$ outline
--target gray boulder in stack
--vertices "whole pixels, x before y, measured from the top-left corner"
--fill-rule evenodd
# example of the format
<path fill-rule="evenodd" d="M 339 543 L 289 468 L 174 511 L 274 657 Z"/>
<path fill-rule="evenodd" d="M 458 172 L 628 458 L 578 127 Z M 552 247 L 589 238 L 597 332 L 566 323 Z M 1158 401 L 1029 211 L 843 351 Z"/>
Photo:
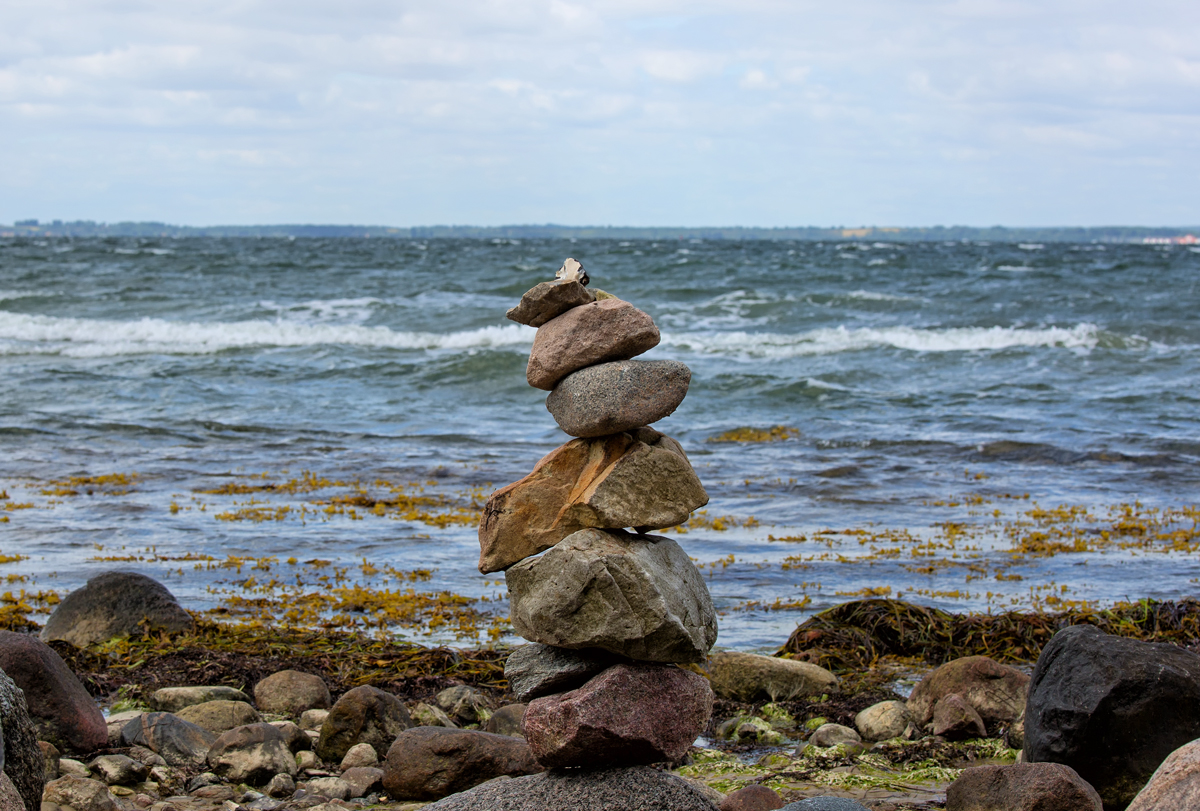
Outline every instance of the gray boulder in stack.
<path fill-rule="evenodd" d="M 580 264 L 569 258 L 555 281 L 538 284 L 507 317 L 538 328 L 526 375 L 531 386 L 550 391 L 546 405 L 564 432 L 576 437 L 541 459 L 529 475 L 490 496 L 480 524 L 481 572 L 505 571 L 513 627 L 532 644 L 516 649 L 505 669 L 518 698 L 530 701 L 523 717 L 523 732 L 537 760 L 545 767 L 627 768 L 681 759 L 712 715 L 713 693 L 705 678 L 680 666 L 703 661 L 717 637 L 716 617 L 710 595 L 698 570 L 675 540 L 647 533 L 681 524 L 709 499 L 680 444 L 647 426 L 673 412 L 685 396 L 691 373 L 681 362 L 633 360 L 659 343 L 659 332 L 648 313 L 602 291 L 590 291 Z"/>

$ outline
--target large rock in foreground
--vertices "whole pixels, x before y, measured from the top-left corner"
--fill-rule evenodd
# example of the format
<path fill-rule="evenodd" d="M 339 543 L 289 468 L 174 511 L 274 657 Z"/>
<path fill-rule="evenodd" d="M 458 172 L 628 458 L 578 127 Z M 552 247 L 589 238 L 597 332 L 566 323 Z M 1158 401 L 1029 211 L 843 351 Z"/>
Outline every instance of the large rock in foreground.
<path fill-rule="evenodd" d="M 712 712 L 713 693 L 704 676 L 672 666 L 638 664 L 613 666 L 575 690 L 534 700 L 526 709 L 523 724 L 524 735 L 538 762 L 547 767 L 637 765 L 680 760 L 704 728 Z"/>
<path fill-rule="evenodd" d="M 546 406 L 562 430 L 571 436 L 582 437 L 600 436 L 652 424 L 674 412 L 686 395 L 691 375 L 690 369 L 682 362 L 665 360 L 655 361 L 626 360 L 592 366 L 570 374 L 559 383 L 547 398 Z"/>
<path fill-rule="evenodd" d="M 671 663 L 700 662 L 717 638 L 716 617 L 711 598 L 698 570 L 677 543 L 664 537 L 585 529 L 572 535 L 540 557 L 523 561 L 507 570 L 510 617 L 517 634 L 529 640 L 566 648 L 599 648 L 640 661 Z"/>
<path fill-rule="evenodd" d="M 1024 710 L 1030 677 L 1015 668 L 997 663 L 989 657 L 977 655 L 960 658 L 941 665 L 924 678 L 913 691 L 908 701 L 908 707 L 918 725 L 928 725 L 933 718 L 935 705 L 945 696 L 957 693 L 976 711 L 990 731 L 996 731 L 998 726 L 1006 726 L 1017 720 Z"/>
<path fill-rule="evenodd" d="M 178 603 L 169 590 L 156 580 L 134 572 L 107 572 L 89 579 L 86 585 L 68 594 L 49 617 L 40 634 L 42 641 L 63 640 L 82 648 L 116 637 L 141 635 L 149 630 L 175 632 L 191 628 L 194 620 Z"/>
<path fill-rule="evenodd" d="M 1200 655 L 1170 644 L 1157 644 L 1110 636 L 1091 626 L 1075 626 L 1059 631 L 1041 653 L 1031 679 L 1025 719 L 1025 758 L 1030 761 L 1058 762 L 1070 766 L 1098 791 L 1108 811 L 1125 808 L 1172 751 L 1200 737 Z"/>
<path fill-rule="evenodd" d="M 946 794 L 946 811 L 1102 811 L 1101 799 L 1095 790 L 1072 769 L 1061 764 L 1041 763 L 1020 763 L 1008 765 L 986 765 L 965 769 L 957 780 L 948 787 Z"/>
<path fill-rule="evenodd" d="M 502 781 L 493 781 L 447 798 L 426 807 L 423 811 L 538 811 L 665 811 L 716 811 L 716 807 L 698 790 L 679 777 L 646 767 L 634 767 L 597 770 L 579 769 L 552 772 Z"/>
<path fill-rule="evenodd" d="M 524 739 L 473 730 L 453 729 L 442 727 L 419 727 L 404 732 L 397 737 L 388 750 L 384 769 L 383 786 L 394 799 L 428 800 L 438 799 L 502 775 L 530 775 L 541 770 Z"/>
<path fill-rule="evenodd" d="M 368 743 L 378 752 L 385 752 L 399 734 L 414 725 L 411 716 L 401 701 L 393 695 L 372 686 L 364 685 L 346 692 L 332 707 L 322 726 L 315 750 L 322 759 L 331 762 L 340 762 L 352 746 L 359 743 Z"/>
<path fill-rule="evenodd" d="M 551 547 L 583 528 L 624 528 L 657 529 L 681 524 L 696 509 L 707 503 L 708 497 L 679 443 L 650 428 L 641 428 L 628 433 L 617 433 L 601 438 L 572 440 L 545 456 L 528 476 L 493 493 L 485 506 L 479 528 L 481 553 L 479 568 L 484 574 L 502 569 Z"/>
<path fill-rule="evenodd" d="M 777 701 L 819 695 L 837 687 L 838 679 L 829 671 L 815 664 L 744 652 L 721 651 L 710 655 L 708 670 L 714 692 L 723 698 L 746 702 L 766 700 Z"/>
<path fill-rule="evenodd" d="M 46 763 L 42 748 L 38 744 L 37 732 L 28 712 L 23 693 L 7 675 L 0 671 L 0 725 L 2 732 L 3 773 L 8 776 L 20 797 L 27 811 L 40 811 L 46 773 Z"/>
<path fill-rule="evenodd" d="M 130 721 L 122 728 L 121 741 L 124 746 L 142 746 L 158 754 L 172 766 L 191 768 L 204 765 L 209 751 L 218 736 L 203 728 L 165 712 L 145 713 Z"/>
<path fill-rule="evenodd" d="M 108 740 L 107 724 L 100 708 L 60 656 L 46 644 L 35 637 L 8 631 L 0 631 L 0 668 L 23 690 L 26 707 L 40 739 L 55 744 L 59 749 L 80 752 L 90 752 L 105 746 Z"/>
<path fill-rule="evenodd" d="M 540 283 L 525 293 L 517 306 L 508 310 L 505 317 L 518 323 L 534 327 L 539 327 L 570 309 L 590 303 L 596 299 L 596 295 L 579 282 L 548 281 Z"/>
<path fill-rule="evenodd" d="M 532 387 L 550 391 L 563 378 L 573 372 L 600 363 L 630 359 L 656 346 L 660 339 L 660 334 L 651 317 L 627 302 L 614 297 L 572 308 L 548 321 L 539 328 L 532 347 L 527 368 L 527 380 Z"/>
<path fill-rule="evenodd" d="M 1156 770 L 1149 781 L 1129 806 L 1128 811 L 1155 811 L 1200 808 L 1200 740 L 1196 740 L 1174 751 Z"/>
<path fill-rule="evenodd" d="M 264 785 L 277 774 L 283 773 L 294 777 L 297 772 L 297 764 L 282 732 L 268 723 L 253 723 L 232 728 L 220 735 L 213 743 L 207 755 L 207 762 L 210 769 L 230 782 L 239 783 L 244 782 L 254 785 Z"/>

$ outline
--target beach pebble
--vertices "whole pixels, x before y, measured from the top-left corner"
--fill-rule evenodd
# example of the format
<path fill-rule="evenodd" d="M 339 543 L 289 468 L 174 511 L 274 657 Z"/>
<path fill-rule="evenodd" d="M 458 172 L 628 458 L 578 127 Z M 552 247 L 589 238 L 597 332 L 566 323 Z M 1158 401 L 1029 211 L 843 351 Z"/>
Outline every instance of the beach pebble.
<path fill-rule="evenodd" d="M 518 646 L 510 653 L 505 663 L 504 673 L 510 689 L 519 701 L 526 702 L 542 696 L 574 689 L 620 660 L 609 652 L 593 650 L 574 650 L 536 643 Z"/>
<path fill-rule="evenodd" d="M 37 738 L 49 741 L 63 751 L 91 752 L 106 746 L 108 739 L 108 729 L 101 709 L 60 656 L 48 645 L 36 637 L 9 631 L 0 631 L 0 668 L 23 693 L 27 714 L 37 731 Z"/>
<path fill-rule="evenodd" d="M 1057 763 L 1022 763 L 1007 765 L 984 765 L 965 769 L 959 778 L 946 789 L 946 811 L 991 811 L 995 809 L 1006 811 L 1103 811 L 1103 805 L 1097 792 L 1070 767 Z M 1177 806 L 1181 810 L 1187 806 Z"/>
<path fill-rule="evenodd" d="M 839 745 L 860 743 L 861 739 L 857 731 L 841 724 L 831 723 L 826 723 L 817 728 L 808 739 L 808 743 L 820 747 L 830 747 Z"/>
<path fill-rule="evenodd" d="M 421 702 L 412 707 L 410 714 L 415 724 L 421 726 L 437 726 L 457 729 L 458 725 L 442 708 L 426 703 Z"/>
<path fill-rule="evenodd" d="M 747 702 L 765 700 L 776 701 L 819 695 L 837 687 L 838 679 L 830 671 L 814 664 L 758 654 L 728 651 L 715 651 L 709 658 L 707 669 L 715 693 L 723 698 Z"/>
<path fill-rule="evenodd" d="M 348 782 L 339 777 L 316 777 L 303 784 L 309 793 L 315 795 L 331 799 L 342 800 L 349 799 L 352 793 L 352 787 Z"/>
<path fill-rule="evenodd" d="M 293 717 L 301 716 L 305 711 L 313 709 L 328 709 L 332 704 L 332 698 L 329 690 L 322 677 L 294 670 L 284 670 L 271 675 L 259 681 L 253 689 L 255 701 L 260 711 Z"/>
<path fill-rule="evenodd" d="M 677 542 L 664 537 L 591 529 L 577 532 L 538 558 L 528 559 L 510 568 L 506 574 L 512 625 L 518 634 L 531 641 L 568 648 L 599 648 L 637 660 L 668 663 L 700 662 L 717 639 L 716 614 L 702 576 Z"/>
<path fill-rule="evenodd" d="M 725 796 L 718 806 L 719 811 L 774 811 L 784 806 L 783 801 L 777 793 L 768 787 L 760 785 L 750 785 L 736 790 Z"/>
<path fill-rule="evenodd" d="M 56 806 L 66 806 L 77 811 L 120 811 L 120 806 L 109 792 L 108 787 L 103 781 L 68 775 L 46 784 L 43 795 L 39 799 L 40 803 Z"/>
<path fill-rule="evenodd" d="M 485 506 L 478 534 L 481 551 L 479 569 L 484 573 L 500 570 L 551 547 L 580 529 L 638 527 L 644 530 L 674 526 L 687 520 L 692 511 L 707 503 L 708 496 L 678 443 L 652 429 L 642 428 L 629 433 L 618 433 L 601 438 L 572 440 L 543 457 L 529 475 L 491 494 Z"/>
<path fill-rule="evenodd" d="M 941 697 L 934 706 L 932 725 L 932 733 L 951 741 L 986 737 L 986 730 L 982 719 L 972 706 L 961 696 L 954 692 Z"/>
<path fill-rule="evenodd" d="M 339 763 L 352 746 L 358 743 L 369 743 L 377 752 L 386 751 L 398 734 L 414 725 L 407 710 L 399 699 L 389 693 L 366 684 L 346 692 L 332 707 L 321 728 L 320 737 L 315 748 L 321 758 L 332 763 Z"/>
<path fill-rule="evenodd" d="M 864 741 L 878 741 L 901 737 L 913 720 L 905 701 L 890 700 L 877 703 L 861 711 L 855 716 L 854 725 Z"/>
<path fill-rule="evenodd" d="M 572 372 L 601 363 L 631 359 L 659 344 L 660 334 L 651 317 L 631 304 L 615 297 L 572 308 L 538 328 L 527 365 L 527 382 L 533 387 L 549 391 L 561 380 Z"/>
<path fill-rule="evenodd" d="M 128 786 L 133 785 L 145 779 L 149 771 L 147 766 L 126 755 L 115 754 L 101 756 L 94 759 L 89 766 L 96 778 L 103 780 L 108 785 L 119 785 Z"/>
<path fill-rule="evenodd" d="M 290 798 L 295 791 L 296 787 L 295 781 L 293 775 L 286 772 L 282 772 L 273 776 L 263 788 L 263 792 L 269 796 L 279 798 Z"/>
<path fill-rule="evenodd" d="M 1077 625 L 1059 631 L 1041 652 L 1031 680 L 1025 720 L 1024 753 L 1028 762 L 1051 761 L 1067 764 L 1096 789 L 1107 807 L 1125 807 L 1172 751 L 1200 737 L 1200 655 L 1173 644 L 1151 643 L 1108 635 L 1089 625 Z"/>
<path fill-rule="evenodd" d="M 637 765 L 679 760 L 703 730 L 712 711 L 713 694 L 705 677 L 673 666 L 640 664 L 615 664 L 574 691 L 537 698 L 529 704 L 524 717 L 524 734 L 538 762 L 547 767 Z"/>
<path fill-rule="evenodd" d="M 141 636 L 148 630 L 175 632 L 190 629 L 193 625 L 193 619 L 164 585 L 149 577 L 134 572 L 112 571 L 91 577 L 84 586 L 68 594 L 49 617 L 39 635 L 43 641 L 63 640 L 81 649 L 120 636 Z"/>
<path fill-rule="evenodd" d="M 564 770 L 501 781 L 492 781 L 424 807 L 423 811 L 546 811 L 550 809 L 619 809 L 623 811 L 713 811 L 714 806 L 708 797 L 680 777 L 647 767 L 633 767 L 592 770 Z"/>
<path fill-rule="evenodd" d="M 349 768 L 371 766 L 378 764 L 379 760 L 378 755 L 374 747 L 366 743 L 360 743 L 351 747 L 341 761 L 338 770 L 343 772 Z"/>
<path fill-rule="evenodd" d="M 76 759 L 63 757 L 58 760 L 58 770 L 61 775 L 87 778 L 94 777 L 91 769 L 84 763 Z"/>
<path fill-rule="evenodd" d="M 842 797 L 826 796 L 808 798 L 782 806 L 781 811 L 869 811 L 866 807 L 854 800 Z"/>
<path fill-rule="evenodd" d="M 296 761 L 280 731 L 268 723 L 254 723 L 233 728 L 219 736 L 208 753 L 207 762 L 210 769 L 223 778 L 232 782 L 254 785 L 264 785 L 278 773 L 296 774 L 297 768 Z"/>
<path fill-rule="evenodd" d="M 518 305 L 508 310 L 505 316 L 510 320 L 533 327 L 540 327 L 547 322 L 573 308 L 587 304 L 595 300 L 596 296 L 578 281 L 563 282 L 559 281 L 541 282 L 523 295 Z"/>
<path fill-rule="evenodd" d="M 196 724 L 216 735 L 242 725 L 260 722 L 262 719 L 258 712 L 249 704 L 243 701 L 215 700 L 184 707 L 175 713 L 179 718 Z"/>
<path fill-rule="evenodd" d="M 320 730 L 329 714 L 329 710 L 323 709 L 311 709 L 301 713 L 298 724 L 303 731 Z"/>
<path fill-rule="evenodd" d="M 489 717 L 484 727 L 485 732 L 513 737 L 523 737 L 523 718 L 528 705 L 521 703 L 504 705 Z"/>
<path fill-rule="evenodd" d="M 436 704 L 461 726 L 483 722 L 490 713 L 488 697 L 478 689 L 465 685 L 455 685 L 439 692 L 435 697 Z"/>
<path fill-rule="evenodd" d="M 207 755 L 217 736 L 197 725 L 185 721 L 170 713 L 162 712 L 144 713 L 126 724 L 122 731 L 122 741 L 125 746 L 143 746 L 158 754 L 170 765 L 180 767 L 202 766 L 206 761 Z"/>
<path fill-rule="evenodd" d="M 562 379 L 547 398 L 546 407 L 564 432 L 575 437 L 596 437 L 652 424 L 674 412 L 686 395 L 691 373 L 687 366 L 681 362 L 664 360 L 654 361 L 625 360 L 591 366 L 575 372 Z"/>
<path fill-rule="evenodd" d="M 1133 800 L 1127 811 L 1159 811 L 1163 809 L 1200 809 L 1200 739 L 1183 746 L 1171 753 L 1158 768 L 1146 785 Z"/>
<path fill-rule="evenodd" d="M 116 713 L 112 713 L 106 717 L 106 721 L 108 736 L 108 745 L 114 748 L 122 745 L 120 739 L 121 731 L 128 722 L 139 717 L 143 711 L 139 710 L 129 710 Z"/>
<path fill-rule="evenodd" d="M 45 741 L 37 741 L 36 743 L 41 751 L 44 762 L 44 782 L 48 782 L 53 780 L 60 776 L 59 771 L 59 767 L 61 759 L 61 754 L 53 744 Z M 40 797 L 42 785 L 38 785 L 38 793 Z M 9 751 L 6 745 L 6 757 Z"/>
<path fill-rule="evenodd" d="M 218 700 L 243 702 L 249 705 L 250 699 L 243 691 L 227 686 L 219 686 L 199 685 L 162 688 L 153 692 L 149 698 L 149 705 L 159 712 L 176 713 L 186 707 Z"/>
<path fill-rule="evenodd" d="M 294 759 L 297 765 L 297 771 L 307 771 L 320 769 L 322 765 L 320 759 L 315 752 L 308 750 L 302 750 L 294 754 Z"/>
<path fill-rule="evenodd" d="M 290 751 L 294 753 L 303 750 L 312 748 L 313 742 L 309 735 L 296 724 L 288 721 L 271 721 L 270 724 L 280 731 Z"/>
<path fill-rule="evenodd" d="M 986 656 L 969 656 L 950 661 L 933 670 L 915 687 L 907 703 L 917 725 L 926 726 L 933 720 L 934 707 L 941 698 L 952 693 L 957 694 L 976 711 L 986 726 L 1008 725 L 1023 713 L 1029 684 L 1029 676 L 1013 667 L 1000 664 Z"/>
<path fill-rule="evenodd" d="M 385 773 L 383 769 L 376 766 L 356 766 L 348 769 L 341 774 L 341 778 L 350 786 L 350 798 L 362 797 L 382 787 L 382 780 Z"/>
<path fill-rule="evenodd" d="M 431 800 L 464 790 L 500 775 L 527 775 L 541 770 L 524 740 L 473 730 L 451 729 L 439 727 L 418 727 L 401 733 L 388 750 L 384 766 L 383 786 L 393 799 Z"/>

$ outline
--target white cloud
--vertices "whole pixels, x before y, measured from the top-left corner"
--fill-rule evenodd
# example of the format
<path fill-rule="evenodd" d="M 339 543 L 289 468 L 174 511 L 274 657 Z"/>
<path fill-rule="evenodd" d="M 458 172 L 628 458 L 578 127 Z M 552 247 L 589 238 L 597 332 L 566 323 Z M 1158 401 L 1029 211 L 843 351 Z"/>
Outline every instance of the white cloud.
<path fill-rule="evenodd" d="M 216 221 L 230 216 L 329 221 L 336 211 L 355 221 L 414 223 L 442 221 L 735 222 L 771 224 L 843 221 L 938 222 L 965 210 L 951 205 L 945 166 L 972 165 L 973 214 L 987 223 L 1032 216 L 1049 221 L 1141 221 L 1196 207 L 1189 180 L 1200 170 L 1200 114 L 1193 99 L 1200 79 L 1200 6 L 1181 0 L 1149 0 L 1137 6 L 1115 0 L 859 0 L 845 5 L 803 0 L 450 0 L 435 4 L 412 0 L 153 2 L 134 0 L 8 0 L 0 9 L 0 148 L 23 168 L 0 180 L 0 222 L 26 216 Z M 1171 168 L 1151 195 L 1131 167 L 1148 161 Z M 306 193 L 315 183 L 347 190 L 344 201 Z M 566 186 L 582 191 L 565 203 L 543 190 Z"/>

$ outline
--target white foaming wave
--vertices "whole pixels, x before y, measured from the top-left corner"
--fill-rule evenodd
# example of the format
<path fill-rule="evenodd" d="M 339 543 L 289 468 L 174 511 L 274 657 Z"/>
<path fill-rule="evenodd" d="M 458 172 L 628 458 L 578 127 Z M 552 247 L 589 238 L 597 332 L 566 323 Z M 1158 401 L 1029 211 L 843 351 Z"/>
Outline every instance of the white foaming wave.
<path fill-rule="evenodd" d="M 889 294 L 859 289 L 845 294 L 847 298 L 871 301 L 914 302 L 924 302 L 929 300 L 927 298 Z"/>
<path fill-rule="evenodd" d="M 533 332 L 518 325 L 491 326 L 451 333 L 401 332 L 382 327 L 368 327 L 353 325 L 328 325 L 256 320 L 226 323 L 174 322 L 151 318 L 129 321 L 111 321 L 30 315 L 0 312 L 0 354 L 52 354 L 83 358 L 151 354 L 204 355 L 234 349 L 338 345 L 413 350 L 439 350 L 466 351 L 478 349 L 514 347 L 525 348 L 532 342 Z"/>
<path fill-rule="evenodd" d="M 1035 270 L 1036 268 L 1024 265 L 1012 265 L 1002 264 L 995 267 L 996 270 L 1014 272 L 1029 272 Z"/>
<path fill-rule="evenodd" d="M 1052 347 L 1091 350 L 1100 342 L 1100 329 L 1093 324 L 1083 323 L 1073 327 L 1021 328 L 1006 327 L 927 329 L 904 327 L 849 329 L 843 327 L 816 330 L 795 334 L 734 332 L 720 333 L 687 332 L 663 334 L 662 345 L 702 354 L 779 358 L 832 354 L 886 347 L 918 352 L 951 352 L 996 351 L 1018 347 Z"/>

